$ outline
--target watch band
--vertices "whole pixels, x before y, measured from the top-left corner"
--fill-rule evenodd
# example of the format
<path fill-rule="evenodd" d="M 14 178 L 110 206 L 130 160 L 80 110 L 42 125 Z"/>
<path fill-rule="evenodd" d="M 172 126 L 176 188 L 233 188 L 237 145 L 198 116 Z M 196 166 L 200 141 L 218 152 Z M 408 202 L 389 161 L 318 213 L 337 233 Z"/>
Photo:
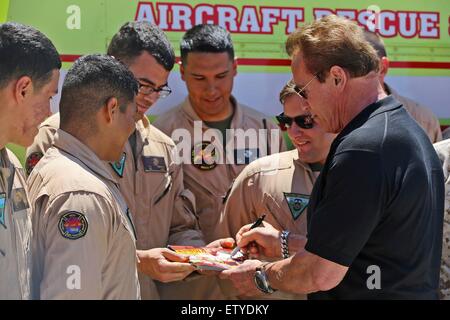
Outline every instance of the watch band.
<path fill-rule="evenodd" d="M 290 232 L 286 230 L 282 230 L 280 235 L 281 251 L 283 259 L 289 258 L 290 256 L 288 246 L 288 239 Z"/>

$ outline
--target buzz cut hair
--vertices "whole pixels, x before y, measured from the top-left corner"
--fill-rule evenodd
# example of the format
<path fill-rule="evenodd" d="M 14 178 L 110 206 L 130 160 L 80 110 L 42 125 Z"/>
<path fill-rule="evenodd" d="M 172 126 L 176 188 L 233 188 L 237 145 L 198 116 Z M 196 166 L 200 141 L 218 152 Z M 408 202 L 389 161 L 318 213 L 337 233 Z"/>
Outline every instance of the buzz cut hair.
<path fill-rule="evenodd" d="M 20 79 L 20 77 L 27 76 L 31 78 L 36 88 L 40 88 L 50 81 L 53 71 L 61 69 L 61 61 L 58 53 L 54 45 L 44 34 L 32 27 L 18 23 L 12 22 L 0 24 L 0 88 L 6 87 L 11 81 Z"/>
<path fill-rule="evenodd" d="M 228 53 L 230 60 L 234 60 L 235 54 L 233 44 L 230 33 L 225 29 L 217 25 L 209 24 L 199 24 L 187 31 L 184 35 L 180 43 L 181 60 L 183 64 L 186 64 L 188 54 L 193 52 L 206 53 Z"/>

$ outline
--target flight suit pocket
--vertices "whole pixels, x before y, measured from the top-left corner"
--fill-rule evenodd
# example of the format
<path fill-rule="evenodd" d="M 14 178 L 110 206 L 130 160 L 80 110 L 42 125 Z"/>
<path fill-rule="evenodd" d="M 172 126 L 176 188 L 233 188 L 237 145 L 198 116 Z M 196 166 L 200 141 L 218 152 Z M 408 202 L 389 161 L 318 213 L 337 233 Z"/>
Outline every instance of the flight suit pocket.
<path fill-rule="evenodd" d="M 162 192 L 158 193 L 154 199 L 154 205 L 158 204 L 169 192 L 172 187 L 172 176 L 168 174 L 167 178 L 166 180 L 162 182 L 163 188 Z"/>
<path fill-rule="evenodd" d="M 137 235 L 135 227 L 131 214 L 130 210 L 127 207 L 126 211 L 122 212 L 121 217 L 121 222 L 123 226 L 127 231 L 130 235 L 133 241 L 133 242 L 137 241 Z"/>

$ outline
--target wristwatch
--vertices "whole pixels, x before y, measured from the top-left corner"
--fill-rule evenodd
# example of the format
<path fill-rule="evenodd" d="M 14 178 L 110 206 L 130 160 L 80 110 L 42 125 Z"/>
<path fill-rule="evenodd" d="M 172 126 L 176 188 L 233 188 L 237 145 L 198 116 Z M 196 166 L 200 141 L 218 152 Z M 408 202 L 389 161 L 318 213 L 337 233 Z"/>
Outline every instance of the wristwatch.
<path fill-rule="evenodd" d="M 265 271 L 265 266 L 269 263 L 266 263 L 256 268 L 256 270 L 254 276 L 254 281 L 256 285 L 257 288 L 261 291 L 266 294 L 270 294 L 274 293 L 277 289 L 274 289 L 270 286 L 267 275 Z"/>

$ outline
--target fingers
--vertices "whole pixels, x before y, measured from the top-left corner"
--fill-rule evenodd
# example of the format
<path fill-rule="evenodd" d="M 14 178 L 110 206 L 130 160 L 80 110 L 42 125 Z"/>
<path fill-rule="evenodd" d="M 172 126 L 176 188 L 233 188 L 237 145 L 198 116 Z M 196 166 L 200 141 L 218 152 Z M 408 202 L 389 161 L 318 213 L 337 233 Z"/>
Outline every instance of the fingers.
<path fill-rule="evenodd" d="M 234 247 L 235 242 L 233 238 L 222 238 L 224 239 L 219 239 L 212 242 L 207 245 L 206 247 L 211 248 L 230 248 L 230 249 Z"/>
<path fill-rule="evenodd" d="M 247 231 L 241 235 L 240 239 L 237 238 L 237 243 L 241 248 L 246 247 L 252 242 L 254 241 L 258 243 L 259 245 L 258 241 L 261 237 L 260 232 L 261 231 L 256 228 L 248 231 Z"/>
<path fill-rule="evenodd" d="M 158 259 L 157 272 L 154 278 L 162 282 L 169 282 L 182 280 L 195 270 L 195 267 L 188 263 L 173 262 L 162 259 Z"/>
<path fill-rule="evenodd" d="M 161 253 L 167 260 L 174 262 L 185 262 L 185 263 L 189 262 L 189 257 L 185 255 L 178 254 L 168 249 L 163 249 L 162 248 Z"/>
<path fill-rule="evenodd" d="M 240 229 L 237 233 L 235 239 L 236 237 L 236 242 L 239 243 L 240 239 L 241 239 L 243 234 L 250 230 L 252 224 L 247 224 L 240 228 Z"/>
<path fill-rule="evenodd" d="M 235 240 L 232 238 L 227 238 L 225 239 L 221 239 L 220 241 L 220 245 L 224 248 L 232 249 L 235 245 Z"/>

